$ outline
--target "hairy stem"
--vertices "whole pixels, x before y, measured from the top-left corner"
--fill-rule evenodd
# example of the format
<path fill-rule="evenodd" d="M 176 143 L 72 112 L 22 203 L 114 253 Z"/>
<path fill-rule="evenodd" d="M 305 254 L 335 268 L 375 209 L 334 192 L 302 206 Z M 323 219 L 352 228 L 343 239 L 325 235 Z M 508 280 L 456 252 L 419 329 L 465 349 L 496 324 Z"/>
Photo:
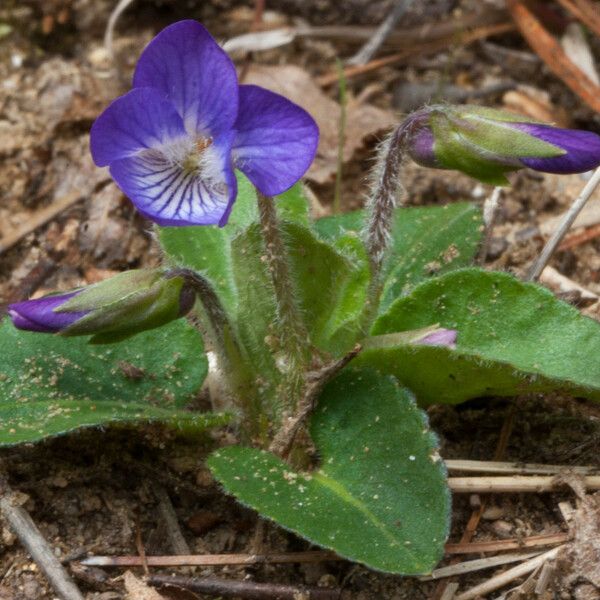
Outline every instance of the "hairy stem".
<path fill-rule="evenodd" d="M 361 349 L 361 345 L 356 345 L 354 349 L 341 358 L 315 371 L 307 372 L 306 377 L 306 384 L 301 398 L 296 409 L 296 414 L 289 418 L 275 436 L 269 448 L 270 451 L 283 458 L 287 458 L 291 450 L 297 435 L 316 406 L 317 399 L 327 382 L 340 372 L 351 360 L 357 356 Z"/>
<path fill-rule="evenodd" d="M 261 194 L 257 189 L 257 199 L 262 233 L 265 243 L 266 258 L 275 293 L 281 345 L 286 355 L 287 362 L 285 369 L 283 396 L 284 409 L 293 409 L 296 405 L 302 390 L 303 382 L 303 374 L 310 356 L 309 336 L 294 296 L 294 288 L 290 273 L 286 249 L 283 241 L 274 203 L 272 198 Z"/>
<path fill-rule="evenodd" d="M 410 118 L 399 125 L 383 143 L 380 147 L 376 163 L 371 175 L 372 181 L 371 189 L 367 202 L 367 207 L 368 220 L 365 232 L 365 243 L 369 257 L 371 272 L 371 281 L 362 319 L 363 331 L 367 332 L 376 313 L 383 285 L 381 278 L 381 271 L 383 263 L 390 240 L 393 221 L 393 211 L 396 206 L 400 185 L 399 175 L 406 145 L 409 140 L 416 122 Z"/>
<path fill-rule="evenodd" d="M 244 418 L 244 433 L 251 437 L 260 435 L 261 407 L 253 375 L 244 356 L 244 352 L 236 337 L 235 333 L 228 316 L 218 296 L 210 282 L 203 276 L 189 269 L 174 269 L 167 275 L 183 277 L 186 283 L 195 293 L 203 308 L 208 321 L 210 342 L 217 355 L 219 367 L 225 376 L 228 386 L 237 406 L 241 408 Z"/>

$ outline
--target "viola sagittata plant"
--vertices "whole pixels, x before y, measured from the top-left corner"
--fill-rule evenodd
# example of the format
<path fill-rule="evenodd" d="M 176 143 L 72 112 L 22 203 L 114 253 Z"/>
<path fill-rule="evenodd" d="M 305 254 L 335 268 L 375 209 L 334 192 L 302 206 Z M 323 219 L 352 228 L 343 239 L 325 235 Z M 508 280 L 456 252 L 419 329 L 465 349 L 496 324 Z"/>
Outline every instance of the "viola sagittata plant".
<path fill-rule="evenodd" d="M 188 20 L 166 27 L 146 48 L 139 59 L 133 79 L 133 90 L 113 102 L 97 119 L 91 130 L 91 148 L 93 159 L 98 166 L 108 166 L 116 183 L 146 217 L 161 225 L 225 225 L 237 194 L 237 185 L 234 168 L 241 170 L 264 195 L 273 196 L 286 191 L 306 172 L 315 155 L 318 139 L 318 129 L 315 122 L 307 112 L 284 97 L 255 85 L 239 85 L 234 64 L 201 24 Z"/>
<path fill-rule="evenodd" d="M 429 106 L 407 117 L 382 144 L 372 175 L 372 186 L 366 210 L 312 220 L 299 181 L 314 157 L 319 131 L 304 109 L 265 89 L 238 84 L 234 65 L 200 24 L 184 20 L 165 29 L 142 51 L 131 91 L 111 104 L 92 125 L 91 148 L 96 165 L 108 167 L 117 184 L 143 214 L 155 222 L 165 266 L 155 269 L 130 271 L 89 287 L 12 304 L 0 330 L 0 444 L 26 443 L 86 426 L 158 420 L 194 431 L 230 422 L 241 444 L 215 450 L 207 464 L 225 489 L 245 504 L 310 541 L 381 571 L 404 574 L 427 574 L 441 558 L 449 529 L 450 497 L 438 439 L 430 430 L 424 405 L 553 391 L 600 400 L 600 326 L 539 286 L 473 266 L 483 232 L 480 206 L 467 202 L 412 208 L 397 207 L 401 163 L 407 155 L 426 167 L 455 169 L 492 184 L 506 183 L 506 173 L 523 167 L 554 173 L 582 172 L 600 165 L 600 138 L 595 133 L 559 129 L 494 110 L 468 106 Z M 213 414 L 185 410 L 203 383 L 208 364 L 205 348 L 216 358 L 210 385 Z M 80 336 L 106 345 L 85 346 Z"/>

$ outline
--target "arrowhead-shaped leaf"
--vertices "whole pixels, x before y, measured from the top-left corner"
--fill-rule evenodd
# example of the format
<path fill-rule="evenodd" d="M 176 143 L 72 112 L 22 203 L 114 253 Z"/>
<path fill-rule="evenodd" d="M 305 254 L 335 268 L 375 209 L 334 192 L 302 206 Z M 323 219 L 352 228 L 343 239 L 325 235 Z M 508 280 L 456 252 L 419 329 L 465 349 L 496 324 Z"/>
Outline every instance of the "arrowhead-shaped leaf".
<path fill-rule="evenodd" d="M 352 370 L 344 372 L 326 386 L 311 424 L 311 434 L 319 452 L 321 467 L 310 473 L 299 473 L 270 453 L 250 448 L 230 447 L 218 451 L 209 458 L 209 467 L 226 489 L 241 501 L 290 530 L 321 546 L 332 549 L 340 555 L 382 571 L 404 574 L 428 573 L 441 558 L 448 529 L 450 500 L 443 465 L 438 455 L 436 438 L 429 429 L 425 414 L 416 407 L 409 392 L 399 386 L 393 378 L 379 375 L 373 370 Z"/>
<path fill-rule="evenodd" d="M 0 328 L 0 446 L 35 441 L 84 427 L 98 426 L 114 422 L 135 422 L 160 421 L 187 428 L 201 429 L 228 421 L 225 416 L 189 412 L 184 409 L 202 384 L 207 372 L 207 364 L 201 339 L 196 331 L 181 319 L 161 328 L 139 334 L 121 343 L 101 345 L 89 345 L 86 338 L 70 338 L 19 331 L 6 318 Z"/>
<path fill-rule="evenodd" d="M 574 307 L 556 299 L 551 292 L 537 285 L 521 282 L 507 274 L 465 268 L 421 284 L 409 296 L 399 299 L 376 322 L 364 350 L 356 360 L 358 364 L 370 365 L 393 375 L 415 392 L 420 403 L 457 403 L 471 398 L 490 395 L 514 395 L 532 392 L 557 391 L 600 400 L 600 323 L 581 315 Z M 395 343 L 393 333 L 425 327 L 437 323 L 442 327 L 458 330 L 456 349 Z"/>

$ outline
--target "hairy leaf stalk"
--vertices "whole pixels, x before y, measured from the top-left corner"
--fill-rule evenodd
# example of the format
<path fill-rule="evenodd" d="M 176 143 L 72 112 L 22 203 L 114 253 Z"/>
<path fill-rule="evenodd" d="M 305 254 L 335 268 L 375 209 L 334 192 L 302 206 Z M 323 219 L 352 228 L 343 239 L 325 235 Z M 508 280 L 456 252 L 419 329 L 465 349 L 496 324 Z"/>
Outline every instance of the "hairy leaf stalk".
<path fill-rule="evenodd" d="M 286 355 L 288 362 L 284 379 L 283 394 L 284 412 L 294 408 L 297 404 L 301 394 L 304 382 L 304 372 L 310 358 L 309 336 L 294 296 L 294 288 L 290 273 L 286 249 L 284 245 L 273 199 L 262 194 L 257 189 L 257 198 L 262 234 L 265 242 L 266 258 L 275 293 L 281 345 Z"/>
<path fill-rule="evenodd" d="M 245 422 L 244 433 L 251 437 L 261 436 L 261 407 L 253 376 L 244 357 L 244 352 L 236 337 L 235 333 L 228 316 L 217 294 L 209 281 L 201 275 L 189 269 L 175 269 L 168 274 L 174 276 L 184 276 L 187 285 L 194 291 L 204 310 L 208 322 L 210 342 L 217 355 L 219 367 L 225 376 L 229 389 L 238 407 L 242 410 Z"/>

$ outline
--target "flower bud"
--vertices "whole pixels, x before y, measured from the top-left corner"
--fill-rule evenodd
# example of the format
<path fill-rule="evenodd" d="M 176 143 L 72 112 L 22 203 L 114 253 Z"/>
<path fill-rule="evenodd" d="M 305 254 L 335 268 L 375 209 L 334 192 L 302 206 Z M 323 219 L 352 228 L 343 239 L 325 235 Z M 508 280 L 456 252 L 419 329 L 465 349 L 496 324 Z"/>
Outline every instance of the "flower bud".
<path fill-rule="evenodd" d="M 91 343 L 106 343 L 120 340 L 139 332 L 161 326 L 186 314 L 193 306 L 196 294 L 181 274 L 171 275 L 163 269 L 144 269 L 125 272 L 102 282 L 61 294 L 53 294 L 37 299 L 10 304 L 8 312 L 16 328 L 37 332 L 56 333 L 66 336 L 83 335 L 92 335 Z"/>
<path fill-rule="evenodd" d="M 452 349 L 456 348 L 456 342 L 458 334 L 457 330 L 442 328 L 437 328 L 419 339 L 415 340 L 414 343 L 419 345 L 440 346 L 444 346 Z"/>
<path fill-rule="evenodd" d="M 591 132 L 558 128 L 503 111 L 470 105 L 435 105 L 420 110 L 408 117 L 407 123 L 412 132 L 407 147 L 408 153 L 417 163 L 427 167 L 458 170 L 486 183 L 501 185 L 508 183 L 505 173 L 526 167 L 543 172 L 563 174 L 585 172 L 600 166 L 600 136 Z"/>

